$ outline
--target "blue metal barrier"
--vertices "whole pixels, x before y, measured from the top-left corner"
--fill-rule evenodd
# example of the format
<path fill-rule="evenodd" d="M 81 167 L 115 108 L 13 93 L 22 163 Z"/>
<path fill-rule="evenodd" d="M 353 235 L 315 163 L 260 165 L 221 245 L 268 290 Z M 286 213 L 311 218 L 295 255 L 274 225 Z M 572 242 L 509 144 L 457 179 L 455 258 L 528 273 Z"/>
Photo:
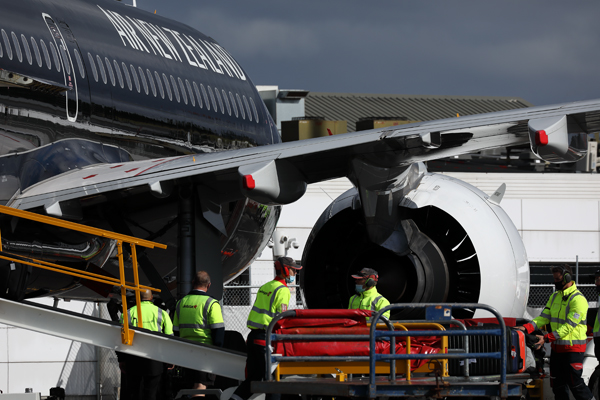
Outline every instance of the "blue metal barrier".
<path fill-rule="evenodd" d="M 384 308 L 371 317 L 370 342 L 370 350 L 369 359 L 370 365 L 369 388 L 369 398 L 375 398 L 377 392 L 375 378 L 375 365 L 377 361 L 385 361 L 415 359 L 441 359 L 484 358 L 500 359 L 501 366 L 500 377 L 500 397 L 504 398 L 507 391 L 506 379 L 507 361 L 507 351 L 506 328 L 503 318 L 495 308 L 484 304 L 462 303 L 450 304 L 419 303 L 415 304 L 392 304 Z M 428 307 L 435 307 L 469 309 L 483 309 L 493 314 L 499 322 L 500 329 L 461 331 L 377 331 L 375 326 L 384 313 L 390 310 L 407 309 L 419 309 Z M 390 354 L 375 354 L 375 342 L 377 338 L 389 337 L 424 336 L 478 336 L 480 335 L 489 335 L 500 336 L 500 352 L 448 354 L 395 354 L 395 348 L 390 346 Z M 395 375 L 390 378 L 395 380 Z"/>

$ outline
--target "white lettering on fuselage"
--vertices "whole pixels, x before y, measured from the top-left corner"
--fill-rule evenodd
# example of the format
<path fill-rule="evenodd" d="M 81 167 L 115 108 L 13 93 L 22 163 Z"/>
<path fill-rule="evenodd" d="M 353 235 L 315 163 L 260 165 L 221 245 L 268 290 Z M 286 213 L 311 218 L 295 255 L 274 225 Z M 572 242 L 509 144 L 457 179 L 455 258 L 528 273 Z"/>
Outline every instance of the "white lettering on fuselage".
<path fill-rule="evenodd" d="M 217 44 L 199 38 L 197 39 L 172 29 L 158 26 L 142 20 L 125 16 L 113 11 L 105 10 L 98 5 L 99 9 L 104 13 L 115 29 L 124 46 L 138 51 L 163 57 L 163 58 L 189 64 L 190 66 L 212 71 L 216 73 L 246 81 L 246 77 L 241 68 L 226 50 Z M 177 48 L 183 53 L 183 58 Z"/>

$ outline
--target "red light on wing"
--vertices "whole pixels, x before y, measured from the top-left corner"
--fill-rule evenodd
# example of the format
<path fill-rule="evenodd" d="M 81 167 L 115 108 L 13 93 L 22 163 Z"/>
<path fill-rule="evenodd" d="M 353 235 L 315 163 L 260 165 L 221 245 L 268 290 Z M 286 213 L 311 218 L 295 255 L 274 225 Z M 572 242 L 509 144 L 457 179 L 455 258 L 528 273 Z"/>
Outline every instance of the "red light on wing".
<path fill-rule="evenodd" d="M 539 130 L 541 131 L 537 131 L 535 137 L 537 147 L 538 146 L 544 146 L 548 144 L 548 136 L 544 130 Z"/>
<path fill-rule="evenodd" d="M 255 180 L 253 179 L 252 175 L 245 175 L 244 178 L 244 187 L 248 190 L 253 190 L 256 186 Z"/>

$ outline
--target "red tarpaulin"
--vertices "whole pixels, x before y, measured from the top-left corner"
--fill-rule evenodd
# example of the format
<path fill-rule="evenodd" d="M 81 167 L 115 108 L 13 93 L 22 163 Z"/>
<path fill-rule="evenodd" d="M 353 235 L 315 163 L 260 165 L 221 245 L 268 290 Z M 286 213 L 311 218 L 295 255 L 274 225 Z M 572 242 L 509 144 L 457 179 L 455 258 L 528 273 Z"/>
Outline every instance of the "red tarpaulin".
<path fill-rule="evenodd" d="M 370 328 L 366 325 L 366 318 L 371 316 L 371 311 L 363 310 L 296 310 L 296 318 L 289 318 L 279 321 L 276 325 L 273 333 L 282 334 L 314 335 L 318 334 L 337 335 L 369 335 Z M 295 341 L 274 342 L 274 353 L 286 356 L 369 356 L 369 341 Z M 437 337 L 411 338 L 411 354 L 435 354 L 440 351 L 439 344 L 441 339 Z M 376 353 L 383 354 L 390 354 L 390 343 L 386 340 L 377 340 L 376 345 Z M 406 347 L 405 338 L 396 337 L 396 354 L 406 354 Z M 427 360 L 411 360 L 411 369 L 415 369 L 427 362 Z"/>

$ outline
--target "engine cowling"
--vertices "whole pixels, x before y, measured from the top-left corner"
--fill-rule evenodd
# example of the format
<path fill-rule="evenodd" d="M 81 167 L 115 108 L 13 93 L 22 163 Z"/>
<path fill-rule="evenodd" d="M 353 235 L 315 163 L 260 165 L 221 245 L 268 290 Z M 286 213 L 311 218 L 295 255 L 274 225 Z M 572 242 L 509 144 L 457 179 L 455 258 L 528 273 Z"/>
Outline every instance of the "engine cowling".
<path fill-rule="evenodd" d="M 358 191 L 351 189 L 339 197 L 324 211 L 310 234 L 303 255 L 304 270 L 300 281 L 309 308 L 346 308 L 350 297 L 354 294 L 354 282 L 350 277 L 351 273 L 366 267 L 374 268 L 379 274 L 377 290 L 392 303 L 437 302 L 482 303 L 494 306 L 503 316 L 524 317 L 529 285 L 529 269 L 525 249 L 518 231 L 504 210 L 492 198 L 476 188 L 460 180 L 440 174 L 424 173 L 413 190 L 408 191 L 400 201 L 395 230 L 386 243 L 379 245 L 370 240 Z M 487 316 L 485 312 L 468 310 L 455 310 L 455 317 L 463 318 Z M 398 318 L 415 317 L 415 312 L 402 312 L 393 316 Z M 405 241 L 408 246 L 395 244 L 388 241 Z M 410 250 L 401 252 L 395 250 L 404 247 Z"/>

